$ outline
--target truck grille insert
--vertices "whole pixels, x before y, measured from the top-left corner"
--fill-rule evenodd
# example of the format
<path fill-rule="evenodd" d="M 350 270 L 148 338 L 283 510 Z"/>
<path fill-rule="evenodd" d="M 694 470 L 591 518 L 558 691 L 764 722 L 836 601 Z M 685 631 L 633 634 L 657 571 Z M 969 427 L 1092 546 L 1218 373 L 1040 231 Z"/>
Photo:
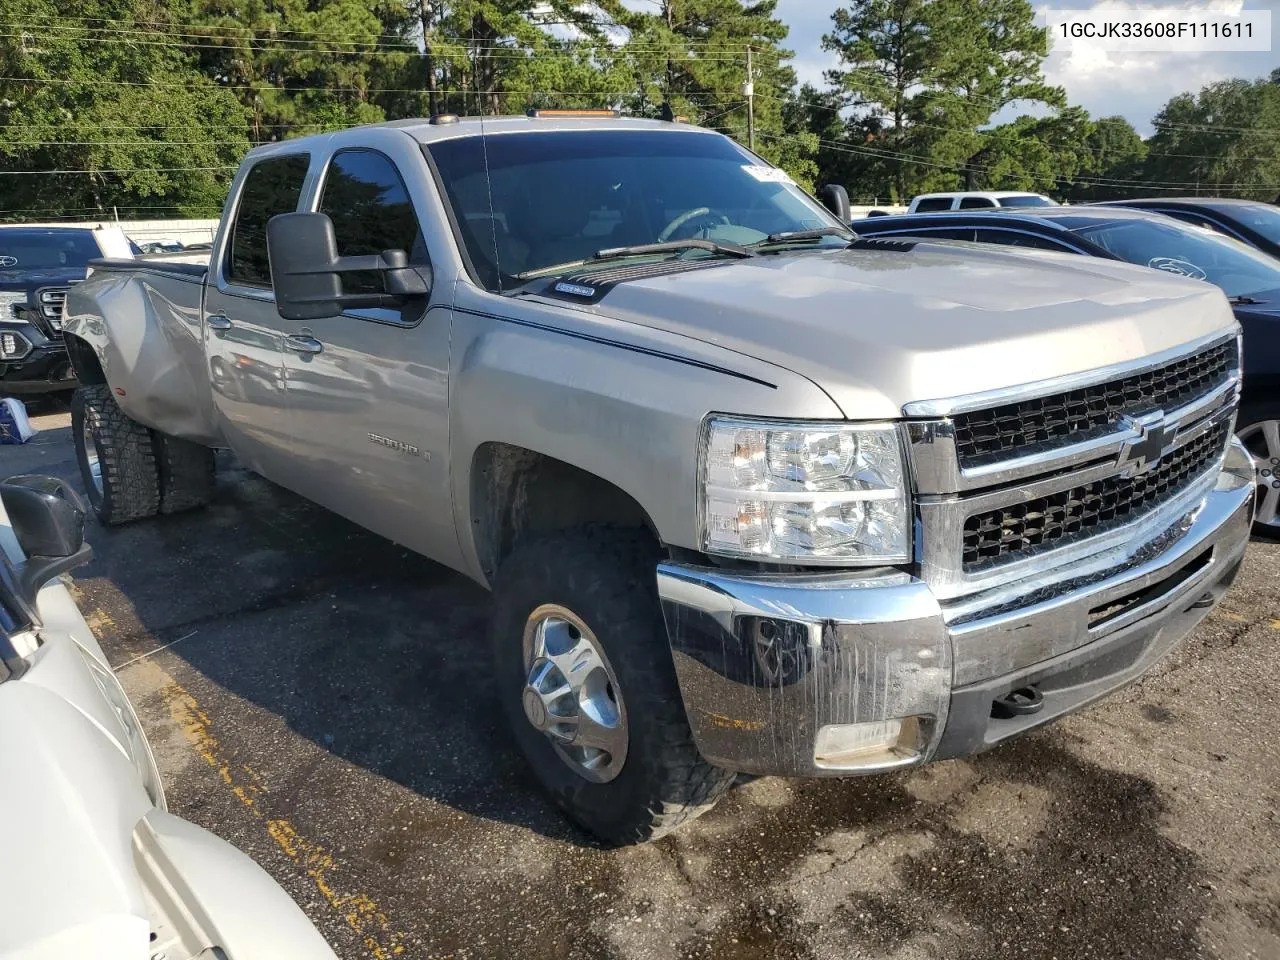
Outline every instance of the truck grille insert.
<path fill-rule="evenodd" d="M 35 315 L 36 325 L 49 340 L 57 342 L 62 340 L 63 315 L 67 289 L 46 287 L 36 291 L 35 300 L 30 309 Z"/>
<path fill-rule="evenodd" d="M 1170 411 L 1205 394 L 1226 381 L 1238 364 L 1236 340 L 1231 340 L 1197 354 L 1185 357 L 1153 370 L 1057 394 L 954 416 L 957 456 L 962 467 L 974 467 L 1037 452 L 1083 438 L 1071 435 L 1113 429 L 1122 415 L 1138 416 L 1158 409 Z"/>
<path fill-rule="evenodd" d="M 966 574 L 996 563 L 1017 559 L 1017 554 L 1049 543 L 1060 547 L 1086 536 L 1092 536 L 1135 519 L 1184 490 L 1223 454 L 1229 435 L 1229 422 L 1220 424 L 1166 455 L 1153 470 L 1132 478 L 1117 476 L 1098 480 L 1023 503 L 969 516 L 964 525 L 962 561 Z"/>

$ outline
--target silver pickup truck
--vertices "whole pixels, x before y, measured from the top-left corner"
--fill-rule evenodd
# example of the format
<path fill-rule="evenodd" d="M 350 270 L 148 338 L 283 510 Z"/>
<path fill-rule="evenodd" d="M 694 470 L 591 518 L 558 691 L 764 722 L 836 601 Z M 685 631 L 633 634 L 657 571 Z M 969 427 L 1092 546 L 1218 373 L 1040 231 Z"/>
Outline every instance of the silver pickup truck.
<path fill-rule="evenodd" d="M 536 114 L 524 118 L 407 120 L 256 148 L 237 173 L 209 265 L 101 261 L 68 298 L 65 338 L 81 383 L 72 418 L 84 480 L 101 520 L 112 524 L 201 505 L 213 492 L 212 447 L 230 447 L 241 462 L 284 487 L 491 587 L 494 688 L 536 776 L 580 824 L 612 844 L 649 839 L 710 807 L 739 772 L 795 776 L 865 774 L 975 753 L 1079 708 L 1141 675 L 1205 616 L 1235 577 L 1253 513 L 1254 467 L 1232 434 L 1241 368 L 1238 329 L 1222 293 L 1207 285 L 1124 264 L 1013 250 L 862 240 L 785 176 L 724 136 L 679 123 Z"/>

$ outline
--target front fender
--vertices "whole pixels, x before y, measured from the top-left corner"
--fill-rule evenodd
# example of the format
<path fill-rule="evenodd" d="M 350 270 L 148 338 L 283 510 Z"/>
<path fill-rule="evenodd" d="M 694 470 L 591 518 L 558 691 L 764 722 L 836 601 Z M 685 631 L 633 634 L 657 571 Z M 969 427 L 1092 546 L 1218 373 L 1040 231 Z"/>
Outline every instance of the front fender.
<path fill-rule="evenodd" d="M 462 554 L 472 576 L 485 582 L 473 532 L 470 469 L 480 445 L 494 441 L 525 448 L 573 465 L 618 487 L 641 505 L 664 544 L 698 549 L 697 450 L 704 417 L 711 412 L 798 419 L 843 419 L 839 408 L 820 388 L 800 375 L 716 346 L 601 316 L 530 300 L 497 297 L 460 286 L 453 324 L 450 383 L 452 492 Z"/>

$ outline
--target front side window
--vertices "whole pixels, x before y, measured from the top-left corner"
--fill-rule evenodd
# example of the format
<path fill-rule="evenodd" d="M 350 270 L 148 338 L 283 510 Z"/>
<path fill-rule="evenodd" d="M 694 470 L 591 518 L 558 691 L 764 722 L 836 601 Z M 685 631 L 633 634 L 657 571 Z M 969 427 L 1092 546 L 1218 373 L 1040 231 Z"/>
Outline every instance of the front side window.
<path fill-rule="evenodd" d="M 264 160 L 254 165 L 247 175 L 242 188 L 232 231 L 226 274 L 229 281 L 247 286 L 271 287 L 271 278 L 266 237 L 267 221 L 279 214 L 296 212 L 309 164 L 309 155 L 302 154 Z"/>
<path fill-rule="evenodd" d="M 477 278 L 491 291 L 521 287 L 532 273 L 585 260 L 604 249 L 696 238 L 747 247 L 777 233 L 824 229 L 848 229 L 780 172 L 724 137 L 686 131 L 553 131 L 501 134 L 445 140 L 428 147 Z M 842 236 L 813 240 L 805 249 L 848 245 L 848 232 Z M 688 250 L 680 256 L 705 256 L 707 251 Z"/>
<path fill-rule="evenodd" d="M 1256 203 L 1248 206 L 1232 207 L 1227 212 L 1244 226 L 1261 235 L 1270 242 L 1280 244 L 1280 208 L 1262 203 Z"/>
<path fill-rule="evenodd" d="M 965 197 L 960 200 L 959 207 L 961 209 L 992 208 L 996 206 L 995 202 L 985 197 Z"/>
<path fill-rule="evenodd" d="M 376 255 L 389 250 L 404 250 L 411 264 L 426 265 L 429 261 L 421 229 L 403 180 L 389 158 L 371 149 L 344 150 L 335 155 L 327 172 L 318 210 L 329 216 L 333 224 L 338 253 L 342 257 Z M 343 274 L 343 288 L 345 293 L 379 293 L 384 290 L 381 274 L 374 272 Z"/>
<path fill-rule="evenodd" d="M 1271 258 L 1235 240 L 1180 223 L 1150 219 L 1133 219 L 1098 223 L 1075 228 L 1073 232 L 1103 247 L 1121 259 L 1169 272 L 1207 281 L 1220 287 L 1229 296 L 1249 296 L 1260 292 L 1280 289 L 1280 264 Z"/>

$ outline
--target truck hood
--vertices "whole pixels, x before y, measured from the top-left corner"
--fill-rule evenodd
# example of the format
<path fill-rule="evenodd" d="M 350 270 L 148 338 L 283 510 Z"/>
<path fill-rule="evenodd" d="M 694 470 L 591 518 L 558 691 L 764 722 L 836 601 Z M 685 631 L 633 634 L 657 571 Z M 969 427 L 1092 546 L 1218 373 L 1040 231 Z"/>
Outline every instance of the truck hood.
<path fill-rule="evenodd" d="M 1139 359 L 1235 327 L 1232 311 L 1217 287 L 1128 264 L 1063 254 L 920 243 L 911 251 L 854 249 L 765 256 L 683 273 L 620 283 L 594 309 L 615 318 L 722 346 L 796 372 L 819 384 L 850 419 L 895 418 L 909 402 L 951 398 L 1024 384 Z"/>

